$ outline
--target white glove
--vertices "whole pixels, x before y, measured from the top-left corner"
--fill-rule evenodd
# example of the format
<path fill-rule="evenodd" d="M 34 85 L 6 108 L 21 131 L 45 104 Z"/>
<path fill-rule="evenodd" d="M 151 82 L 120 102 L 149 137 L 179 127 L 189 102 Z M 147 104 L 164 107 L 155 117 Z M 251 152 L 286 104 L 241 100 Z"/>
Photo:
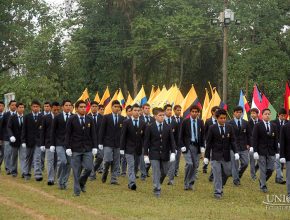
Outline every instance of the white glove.
<path fill-rule="evenodd" d="M 10 142 L 13 143 L 16 141 L 16 138 L 13 136 L 10 137 Z"/>
<path fill-rule="evenodd" d="M 239 160 L 240 158 L 238 153 L 235 153 L 234 156 L 235 156 L 235 160 Z"/>
<path fill-rule="evenodd" d="M 259 158 L 259 156 L 257 152 L 255 152 L 253 156 L 254 158 L 254 159 L 258 160 Z"/>
<path fill-rule="evenodd" d="M 93 148 L 92 150 L 92 154 L 95 155 L 96 155 L 98 151 L 97 148 Z"/>
<path fill-rule="evenodd" d="M 120 154 L 123 155 L 125 154 L 124 150 L 120 150 Z"/>
<path fill-rule="evenodd" d="M 284 158 L 280 158 L 280 163 L 286 163 L 286 159 Z"/>
<path fill-rule="evenodd" d="M 279 153 L 276 153 L 277 154 L 275 154 L 277 161 L 280 157 Z"/>
<path fill-rule="evenodd" d="M 40 149 L 43 153 L 45 150 L 45 146 L 40 146 Z"/>
<path fill-rule="evenodd" d="M 170 162 L 174 162 L 175 160 L 175 153 L 171 153 L 170 156 Z"/>
<path fill-rule="evenodd" d="M 71 158 L 72 154 L 72 150 L 71 149 L 67 149 L 66 152 L 67 156 L 70 156 Z"/>
<path fill-rule="evenodd" d="M 99 144 L 98 146 L 100 150 L 103 150 L 103 145 L 101 145 Z"/>
<path fill-rule="evenodd" d="M 182 153 L 183 152 L 186 152 L 186 147 L 185 146 L 181 148 Z"/>
<path fill-rule="evenodd" d="M 204 158 L 204 162 L 203 160 L 204 164 L 206 164 L 206 166 L 209 162 L 208 158 Z"/>
<path fill-rule="evenodd" d="M 26 143 L 22 143 L 22 147 L 25 148 L 26 148 Z"/>
<path fill-rule="evenodd" d="M 253 153 L 254 151 L 253 147 L 250 147 L 249 150 L 249 152 Z"/>
<path fill-rule="evenodd" d="M 278 143 L 278 148 L 280 148 L 280 143 Z"/>
<path fill-rule="evenodd" d="M 148 156 L 144 156 L 144 160 L 145 164 L 150 164 L 150 161 Z"/>
<path fill-rule="evenodd" d="M 200 151 L 202 152 L 200 153 L 205 153 L 205 148 L 203 147 L 201 147 Z"/>
<path fill-rule="evenodd" d="M 55 151 L 55 146 L 50 146 L 50 152 L 54 153 Z"/>

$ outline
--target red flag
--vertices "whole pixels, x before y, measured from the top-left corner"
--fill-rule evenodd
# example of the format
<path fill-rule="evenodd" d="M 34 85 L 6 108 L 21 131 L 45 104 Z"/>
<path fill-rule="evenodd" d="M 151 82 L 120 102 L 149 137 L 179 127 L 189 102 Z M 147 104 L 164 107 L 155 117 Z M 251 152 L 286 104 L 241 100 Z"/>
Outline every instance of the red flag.
<path fill-rule="evenodd" d="M 289 114 L 289 110 L 290 108 L 289 103 L 290 105 L 289 101 L 290 95 L 290 90 L 289 81 L 287 81 L 286 84 L 284 98 L 284 108 L 286 109 L 287 113 L 288 116 Z"/>

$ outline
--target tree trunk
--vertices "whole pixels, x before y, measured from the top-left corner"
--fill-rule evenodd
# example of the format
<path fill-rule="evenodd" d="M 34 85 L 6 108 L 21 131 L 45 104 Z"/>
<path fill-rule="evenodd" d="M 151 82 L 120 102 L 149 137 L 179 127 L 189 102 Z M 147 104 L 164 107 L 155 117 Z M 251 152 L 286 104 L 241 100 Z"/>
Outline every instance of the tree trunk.
<path fill-rule="evenodd" d="M 138 82 L 136 68 L 136 59 L 135 55 L 132 59 L 132 73 L 133 89 L 133 96 L 136 97 L 138 90 L 137 92 L 138 88 Z"/>
<path fill-rule="evenodd" d="M 184 72 L 184 61 L 183 54 L 181 54 L 180 61 L 180 77 L 179 86 L 178 86 L 180 89 L 182 84 Z"/>

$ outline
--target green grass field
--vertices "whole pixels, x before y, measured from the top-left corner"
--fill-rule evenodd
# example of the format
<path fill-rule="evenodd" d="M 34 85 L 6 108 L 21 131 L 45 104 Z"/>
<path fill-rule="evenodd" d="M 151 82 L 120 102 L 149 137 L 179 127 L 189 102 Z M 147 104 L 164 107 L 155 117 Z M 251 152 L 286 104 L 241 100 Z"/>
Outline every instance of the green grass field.
<path fill-rule="evenodd" d="M 96 181 L 88 181 L 87 188 L 87 192 L 78 197 L 73 197 L 72 185 L 73 181 L 70 179 L 68 190 L 61 191 L 55 186 L 47 186 L 46 178 L 41 182 L 37 182 L 33 179 L 26 182 L 19 177 L 15 178 L 5 175 L 3 171 L 0 176 L 0 219 L 114 219 L 221 219 L 290 219 L 290 210 L 267 210 L 263 202 L 266 198 L 266 194 L 259 191 L 258 182 L 250 180 L 249 170 L 246 171 L 246 175 L 241 179 L 241 186 L 235 187 L 232 183 L 232 178 L 229 179 L 224 190 L 224 197 L 220 200 L 213 199 L 213 186 L 208 180 L 208 174 L 203 174 L 199 172 L 198 180 L 193 191 L 183 191 L 183 171 L 184 163 L 182 159 L 180 176 L 176 178 L 174 186 L 167 186 L 165 183 L 162 187 L 161 199 L 155 198 L 152 193 L 152 181 L 151 177 L 144 182 L 137 180 L 137 192 L 131 191 L 127 188 L 127 177 L 119 177 L 120 186 L 114 186 L 107 183 L 102 185 L 99 173 Z M 286 193 L 286 185 L 279 185 L 274 183 L 275 178 L 272 176 L 268 183 L 269 195 Z"/>

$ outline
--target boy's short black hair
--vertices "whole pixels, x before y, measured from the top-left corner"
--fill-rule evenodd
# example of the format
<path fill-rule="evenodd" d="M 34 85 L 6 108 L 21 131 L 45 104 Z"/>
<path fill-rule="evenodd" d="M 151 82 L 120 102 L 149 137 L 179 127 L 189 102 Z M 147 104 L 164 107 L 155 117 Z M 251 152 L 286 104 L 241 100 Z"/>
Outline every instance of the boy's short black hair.
<path fill-rule="evenodd" d="M 222 109 L 221 109 L 217 110 L 217 112 L 215 114 L 215 115 L 218 119 L 221 115 L 223 115 L 227 116 L 227 114 L 226 110 Z"/>

